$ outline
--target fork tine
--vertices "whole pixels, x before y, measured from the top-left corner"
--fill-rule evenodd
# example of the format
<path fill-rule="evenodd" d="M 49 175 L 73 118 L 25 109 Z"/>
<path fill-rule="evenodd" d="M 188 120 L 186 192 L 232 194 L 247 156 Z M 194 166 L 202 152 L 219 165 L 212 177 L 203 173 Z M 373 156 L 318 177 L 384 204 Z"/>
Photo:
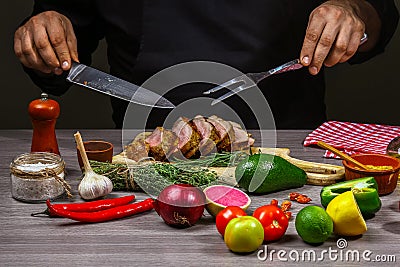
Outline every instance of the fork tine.
<path fill-rule="evenodd" d="M 214 105 L 240 92 L 253 86 L 255 85 L 252 85 L 251 85 L 246 84 L 242 85 L 232 89 L 232 90 L 225 94 L 212 101 L 211 105 L 213 106 Z"/>
<path fill-rule="evenodd" d="M 218 91 L 231 85 L 238 83 L 242 81 L 241 78 L 242 80 L 243 74 L 242 76 L 236 77 L 224 83 L 212 88 L 209 90 L 203 92 L 203 94 L 210 94 Z"/>

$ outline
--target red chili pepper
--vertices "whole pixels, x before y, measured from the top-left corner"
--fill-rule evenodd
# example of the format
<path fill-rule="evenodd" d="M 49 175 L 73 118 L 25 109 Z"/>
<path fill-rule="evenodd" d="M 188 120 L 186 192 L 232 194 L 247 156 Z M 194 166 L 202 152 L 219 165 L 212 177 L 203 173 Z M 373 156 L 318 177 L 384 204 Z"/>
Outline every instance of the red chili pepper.
<path fill-rule="evenodd" d="M 284 212 L 285 216 L 289 219 L 287 220 L 290 220 L 292 216 L 292 212 L 288 211 L 286 211 Z"/>
<path fill-rule="evenodd" d="M 147 199 L 139 202 L 126 205 L 118 206 L 113 208 L 92 212 L 76 212 L 59 209 L 55 208 L 50 202 L 46 202 L 50 211 L 58 216 L 63 217 L 82 222 L 94 223 L 107 221 L 117 219 L 134 215 L 142 212 L 149 211 L 153 209 L 153 204 L 154 200 L 151 198 Z"/>
<path fill-rule="evenodd" d="M 296 201 L 301 204 L 306 204 L 310 202 L 311 202 L 312 199 L 305 195 L 300 195 L 300 196 L 296 198 Z"/>
<path fill-rule="evenodd" d="M 289 194 L 289 199 L 293 201 L 294 199 L 295 201 L 297 197 L 301 195 L 302 194 L 295 192 L 293 192 Z"/>
<path fill-rule="evenodd" d="M 294 200 L 301 204 L 305 204 L 310 202 L 311 201 L 313 200 L 306 195 L 295 192 L 293 192 L 289 194 L 289 199 L 293 201 Z"/>
<path fill-rule="evenodd" d="M 281 207 L 282 211 L 286 212 L 287 211 L 291 208 L 292 203 L 290 201 L 286 200 L 282 202 Z"/>
<path fill-rule="evenodd" d="M 88 202 L 78 203 L 68 203 L 52 204 L 55 209 L 59 209 L 68 211 L 79 212 L 91 212 L 103 210 L 127 204 L 131 202 L 135 199 L 135 195 L 131 195 L 127 196 L 121 197 L 116 198 L 104 199 Z M 32 216 L 36 216 L 40 214 L 44 214 L 53 217 L 58 216 L 52 213 L 48 207 L 45 211 L 31 214 Z M 47 200 L 48 204 L 47 205 L 51 204 L 49 200 Z"/>

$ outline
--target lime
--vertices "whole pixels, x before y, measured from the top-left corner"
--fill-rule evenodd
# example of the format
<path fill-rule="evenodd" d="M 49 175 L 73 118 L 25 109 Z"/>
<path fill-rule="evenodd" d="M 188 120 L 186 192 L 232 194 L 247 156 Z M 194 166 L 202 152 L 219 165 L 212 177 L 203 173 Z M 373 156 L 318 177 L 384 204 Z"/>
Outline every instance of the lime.
<path fill-rule="evenodd" d="M 313 244 L 322 243 L 327 240 L 329 236 L 333 233 L 333 221 L 324 209 L 318 206 L 312 206 L 308 206 L 300 210 L 296 217 L 295 222 L 295 226 L 296 230 L 299 235 L 305 242 Z"/>
<path fill-rule="evenodd" d="M 346 236 L 355 236 L 363 234 L 367 231 L 367 226 L 358 206 L 352 191 L 348 191 L 339 195 L 331 201 L 328 205 L 326 210 L 329 215 L 332 219 L 334 224 L 334 232 L 339 235 Z"/>

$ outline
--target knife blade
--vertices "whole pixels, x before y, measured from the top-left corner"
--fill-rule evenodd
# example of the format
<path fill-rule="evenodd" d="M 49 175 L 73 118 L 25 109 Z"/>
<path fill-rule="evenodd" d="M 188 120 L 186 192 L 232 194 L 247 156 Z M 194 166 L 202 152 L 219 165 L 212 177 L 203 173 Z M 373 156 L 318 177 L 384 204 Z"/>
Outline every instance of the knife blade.
<path fill-rule="evenodd" d="M 70 82 L 96 91 L 131 102 L 142 105 L 147 106 L 161 108 L 175 108 L 175 105 L 162 96 L 154 92 L 106 73 L 96 69 L 77 62 L 72 62 L 72 66 L 66 79 Z"/>

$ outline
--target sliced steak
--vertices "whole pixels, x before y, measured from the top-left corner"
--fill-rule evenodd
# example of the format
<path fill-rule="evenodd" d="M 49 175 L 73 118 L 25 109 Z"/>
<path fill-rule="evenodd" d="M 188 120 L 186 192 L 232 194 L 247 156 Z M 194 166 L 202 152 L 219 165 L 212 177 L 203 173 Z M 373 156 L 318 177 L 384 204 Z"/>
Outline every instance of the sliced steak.
<path fill-rule="evenodd" d="M 222 119 L 217 116 L 214 115 L 207 118 L 207 121 L 211 123 L 215 128 L 220 139 L 220 141 L 217 145 L 217 149 L 219 153 L 225 151 L 229 152 L 233 150 L 232 149 L 231 145 L 234 141 L 235 136 L 233 127 L 231 123 Z"/>
<path fill-rule="evenodd" d="M 188 118 L 184 117 L 180 117 L 174 124 L 171 130 L 177 135 L 179 139 L 178 148 L 185 158 L 191 158 L 198 155 L 199 149 L 199 144 L 201 140 L 200 134 L 196 131 L 194 126 L 192 122 Z"/>
<path fill-rule="evenodd" d="M 192 121 L 191 121 L 197 132 L 200 134 L 201 140 L 199 144 L 199 151 L 201 156 L 207 155 L 213 152 L 217 152 L 217 148 L 216 147 L 220 140 L 216 128 L 211 123 L 206 120 L 206 118 L 200 115 L 196 115 Z"/>
<path fill-rule="evenodd" d="M 235 151 L 240 150 L 244 150 L 249 148 L 249 138 L 248 134 L 238 123 L 232 122 L 231 122 L 233 126 L 235 136 L 235 140 L 232 144 L 232 150 Z"/>
<path fill-rule="evenodd" d="M 247 134 L 249 135 L 249 146 L 253 146 L 253 145 L 255 141 L 255 139 L 251 137 L 251 134 Z"/>
<path fill-rule="evenodd" d="M 244 130 L 240 124 L 236 122 L 231 121 L 229 122 L 233 125 L 235 134 L 235 140 L 233 144 L 232 145 L 232 149 L 235 150 L 243 150 L 247 149 L 254 144 L 255 141 L 247 131 Z"/>
<path fill-rule="evenodd" d="M 137 139 L 132 142 L 124 147 L 124 152 L 126 157 L 135 161 L 139 161 L 144 158 L 148 157 L 148 153 L 150 149 L 149 145 L 143 140 L 145 139 Z"/>
<path fill-rule="evenodd" d="M 177 149 L 179 141 L 178 137 L 173 131 L 167 130 L 162 127 L 157 127 L 145 140 L 146 144 L 148 145 L 149 149 L 148 155 L 152 157 L 158 161 L 164 161 Z"/>

